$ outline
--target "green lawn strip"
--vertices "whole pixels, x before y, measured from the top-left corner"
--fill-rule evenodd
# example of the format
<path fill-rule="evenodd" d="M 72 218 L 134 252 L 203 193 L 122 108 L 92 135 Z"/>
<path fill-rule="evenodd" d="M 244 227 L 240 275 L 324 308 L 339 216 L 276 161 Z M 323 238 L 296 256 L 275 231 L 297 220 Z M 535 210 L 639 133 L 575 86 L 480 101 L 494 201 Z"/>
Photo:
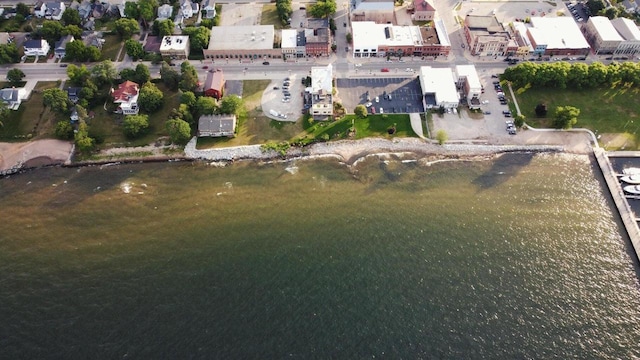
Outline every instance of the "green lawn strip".
<path fill-rule="evenodd" d="M 274 25 L 274 29 L 279 30 L 283 29 L 284 27 L 278 15 L 277 9 L 275 4 L 265 4 L 262 9 L 261 20 L 261 25 Z"/>
<path fill-rule="evenodd" d="M 370 137 L 383 137 L 387 138 L 398 137 L 414 137 L 416 136 L 411 127 L 409 115 L 399 114 L 389 114 L 387 115 L 370 115 L 363 119 L 353 115 L 348 115 L 339 121 L 331 122 L 314 122 L 312 126 L 307 129 L 310 137 L 318 138 L 322 138 L 323 134 L 328 134 L 330 139 L 342 139 L 347 138 L 349 130 L 353 124 L 356 130 L 355 139 L 360 139 Z M 396 130 L 395 135 L 389 135 L 387 130 L 395 124 Z"/>
<path fill-rule="evenodd" d="M 53 137 L 53 127 L 56 115 L 44 108 L 41 90 L 58 86 L 58 82 L 38 82 L 35 88 L 36 91 L 32 91 L 30 98 L 22 103 L 18 110 L 10 111 L 8 118 L 3 120 L 3 125 L 0 129 L 0 139 L 8 141 L 20 141 L 34 137 Z"/>
<path fill-rule="evenodd" d="M 516 95 L 521 112 L 526 116 L 526 122 L 535 127 L 552 127 L 553 115 L 557 106 L 573 106 L 581 110 L 577 124 L 573 127 L 586 128 L 601 134 L 608 133 L 629 133 L 634 135 L 640 131 L 640 102 L 637 101 L 639 89 L 618 87 L 616 88 L 568 90 L 569 89 L 530 89 L 520 94 Z M 541 103 L 547 104 L 547 118 L 538 118 L 535 113 L 535 107 Z"/>
<path fill-rule="evenodd" d="M 105 35 L 104 37 L 105 43 L 103 44 L 101 61 L 106 60 L 116 61 L 116 58 L 120 49 L 122 42 L 118 35 Z"/>

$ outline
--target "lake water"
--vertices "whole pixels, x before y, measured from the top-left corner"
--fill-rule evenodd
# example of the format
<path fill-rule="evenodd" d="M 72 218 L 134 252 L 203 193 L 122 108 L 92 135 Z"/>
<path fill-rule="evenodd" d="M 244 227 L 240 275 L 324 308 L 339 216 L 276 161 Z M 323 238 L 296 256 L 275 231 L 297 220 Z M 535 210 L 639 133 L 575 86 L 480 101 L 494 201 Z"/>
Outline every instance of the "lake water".
<path fill-rule="evenodd" d="M 174 359 L 369 358 L 512 359 L 531 358 L 628 359 L 640 357 L 640 295 L 636 264 L 589 157 L 563 154 L 510 154 L 497 157 L 438 163 L 371 158 L 350 169 L 332 159 L 262 165 L 243 162 L 223 169 L 199 163 L 136 164 L 74 169 L 48 168 L 0 180 L 0 358 Z"/>

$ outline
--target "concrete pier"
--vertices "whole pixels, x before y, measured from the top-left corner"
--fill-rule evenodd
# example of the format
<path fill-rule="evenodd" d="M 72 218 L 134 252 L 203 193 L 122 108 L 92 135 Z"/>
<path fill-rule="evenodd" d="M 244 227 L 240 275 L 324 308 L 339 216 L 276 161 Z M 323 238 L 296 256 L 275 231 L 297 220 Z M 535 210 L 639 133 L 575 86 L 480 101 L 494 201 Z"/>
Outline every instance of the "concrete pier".
<path fill-rule="evenodd" d="M 601 170 L 612 197 L 615 203 L 633 247 L 637 258 L 640 260 L 640 230 L 638 226 L 638 220 L 628 204 L 626 197 L 608 158 L 608 155 L 604 149 L 600 148 L 594 148 L 594 154 Z M 624 154 L 628 157 L 634 155 L 627 152 Z"/>

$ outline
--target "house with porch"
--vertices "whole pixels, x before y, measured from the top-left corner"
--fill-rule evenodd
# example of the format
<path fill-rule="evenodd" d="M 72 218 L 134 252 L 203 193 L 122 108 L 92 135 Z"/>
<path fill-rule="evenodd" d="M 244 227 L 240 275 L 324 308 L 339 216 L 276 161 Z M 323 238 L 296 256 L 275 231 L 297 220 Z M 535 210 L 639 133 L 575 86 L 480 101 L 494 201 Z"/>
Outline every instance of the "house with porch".
<path fill-rule="evenodd" d="M 46 40 L 42 39 L 32 40 L 27 41 L 23 44 L 24 54 L 26 56 L 46 56 L 50 50 L 50 45 Z"/>
<path fill-rule="evenodd" d="M 140 86 L 136 83 L 128 80 L 119 85 L 117 89 L 111 89 L 111 94 L 114 100 L 114 103 L 118 105 L 118 110 L 117 108 L 116 113 L 121 113 L 125 115 L 133 115 L 138 114 L 139 110 L 137 102 Z"/>
<path fill-rule="evenodd" d="M 49 2 L 45 2 L 39 1 L 34 7 L 34 14 L 39 18 L 44 18 L 52 20 L 61 20 L 63 14 L 66 9 L 66 5 L 62 2 L 56 1 Z"/>
<path fill-rule="evenodd" d="M 209 19 L 213 19 L 216 15 L 215 2 L 214 0 L 205 0 L 201 2 L 201 9 L 203 13 L 203 18 Z"/>
<path fill-rule="evenodd" d="M 193 17 L 193 16 L 198 14 L 199 10 L 199 4 L 190 0 L 181 0 L 180 5 L 180 12 L 183 17 L 183 18 L 187 19 Z"/>
<path fill-rule="evenodd" d="M 67 44 L 74 41 L 74 37 L 71 35 L 66 35 L 68 36 L 63 36 L 60 40 L 55 43 L 54 51 L 55 57 L 61 59 L 65 57 L 66 53 L 66 48 Z"/>
<path fill-rule="evenodd" d="M 10 110 L 18 110 L 19 107 L 23 99 L 25 99 L 27 94 L 25 88 L 6 88 L 0 90 L 0 100 L 4 102 Z"/>

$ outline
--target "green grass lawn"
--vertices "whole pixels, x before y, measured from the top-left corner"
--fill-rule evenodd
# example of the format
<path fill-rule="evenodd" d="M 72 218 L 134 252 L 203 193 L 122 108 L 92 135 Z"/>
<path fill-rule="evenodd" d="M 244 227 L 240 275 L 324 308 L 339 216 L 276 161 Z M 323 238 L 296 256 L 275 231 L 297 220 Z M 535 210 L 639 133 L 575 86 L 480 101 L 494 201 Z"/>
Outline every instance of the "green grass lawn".
<path fill-rule="evenodd" d="M 275 4 L 264 4 L 262 10 L 261 21 L 261 25 L 274 25 L 275 30 L 280 30 L 284 28 L 283 24 L 278 15 L 277 10 Z"/>
<path fill-rule="evenodd" d="M 383 115 L 369 115 L 365 118 L 360 118 L 354 115 L 348 115 L 338 121 L 330 122 L 309 122 L 308 116 L 304 119 L 309 126 L 305 129 L 308 137 L 321 138 L 327 134 L 330 139 L 345 139 L 349 138 L 360 139 L 370 137 L 381 137 L 385 138 L 402 137 L 414 137 L 416 136 L 411 127 L 409 115 L 404 114 L 387 114 Z M 387 130 L 395 124 L 396 130 L 394 134 L 390 135 Z M 349 131 L 352 126 L 356 129 L 355 134 L 350 138 Z"/>
<path fill-rule="evenodd" d="M 640 131 L 640 103 L 637 99 L 640 89 L 636 88 L 627 89 L 619 87 L 610 89 L 583 89 L 579 90 L 557 89 L 530 89 L 517 96 L 519 106 L 521 111 L 526 117 L 526 122 L 535 127 L 552 127 L 552 117 L 557 106 L 573 106 L 581 110 L 578 122 L 574 127 L 586 128 L 599 133 L 630 133 L 634 135 Z M 541 103 L 547 104 L 548 113 L 546 118 L 536 118 L 535 107 Z"/>
<path fill-rule="evenodd" d="M 103 44 L 101 61 L 106 60 L 116 61 L 116 56 L 117 58 L 119 52 L 122 45 L 121 39 L 116 35 L 105 35 L 104 37 L 105 43 Z"/>
<path fill-rule="evenodd" d="M 171 111 L 179 106 L 179 92 L 170 91 L 163 83 L 157 83 L 158 88 L 164 93 L 164 100 L 162 108 L 155 112 L 149 115 L 149 130 L 146 136 L 136 139 L 129 139 L 123 134 L 122 125 L 123 116 L 109 111 L 105 110 L 103 104 L 96 106 L 90 110 L 94 113 L 94 117 L 89 120 L 90 130 L 90 135 L 98 134 L 105 139 L 102 147 L 133 146 L 142 146 L 154 143 L 158 138 L 166 135 L 164 124 L 168 119 Z"/>
<path fill-rule="evenodd" d="M 57 115 L 51 112 L 43 106 L 42 93 L 38 91 L 58 86 L 58 82 L 39 82 L 36 86 L 34 91 L 32 91 L 30 98 L 22 103 L 18 110 L 10 112 L 8 118 L 3 120 L 3 125 L 0 129 L 0 139 L 7 141 L 21 141 L 32 138 L 48 138 L 53 137 L 54 126 Z"/>

